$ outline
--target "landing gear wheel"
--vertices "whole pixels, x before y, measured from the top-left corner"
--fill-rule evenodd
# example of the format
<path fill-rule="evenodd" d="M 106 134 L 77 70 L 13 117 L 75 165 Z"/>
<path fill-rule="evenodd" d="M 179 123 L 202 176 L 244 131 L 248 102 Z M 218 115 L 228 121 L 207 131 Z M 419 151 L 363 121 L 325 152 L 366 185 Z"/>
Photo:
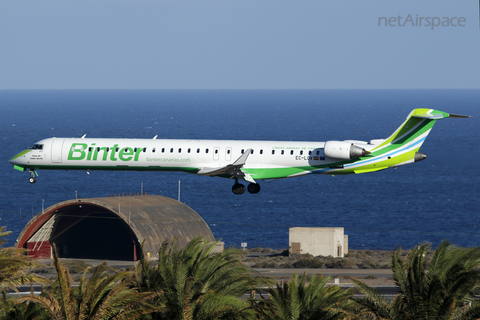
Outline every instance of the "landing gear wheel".
<path fill-rule="evenodd" d="M 235 194 L 240 195 L 244 193 L 245 191 L 245 187 L 244 185 L 239 183 L 235 183 L 233 187 L 232 188 L 232 192 Z"/>
<path fill-rule="evenodd" d="M 248 192 L 252 194 L 256 194 L 256 193 L 260 192 L 260 185 L 255 183 L 250 183 L 248 186 Z"/>
<path fill-rule="evenodd" d="M 36 172 L 33 170 L 29 170 L 29 172 L 31 176 L 29 179 L 29 182 L 33 184 L 34 183 L 36 182 Z"/>

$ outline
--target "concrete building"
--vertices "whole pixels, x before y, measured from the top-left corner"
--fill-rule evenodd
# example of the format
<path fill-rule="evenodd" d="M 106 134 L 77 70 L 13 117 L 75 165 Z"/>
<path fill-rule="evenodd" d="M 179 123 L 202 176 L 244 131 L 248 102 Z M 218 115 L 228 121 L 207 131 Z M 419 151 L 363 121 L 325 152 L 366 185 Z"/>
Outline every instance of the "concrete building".
<path fill-rule="evenodd" d="M 178 243 L 182 248 L 197 235 L 201 236 L 211 241 L 216 241 L 210 229 L 203 219 L 192 209 L 186 205 L 171 198 L 154 195 L 77 199 L 61 202 L 47 208 L 29 221 L 20 234 L 16 243 L 17 247 L 29 249 L 28 255 L 40 258 L 50 258 L 52 242 L 56 245 L 58 254 L 62 258 L 94 259 L 136 261 L 139 257 L 141 242 L 144 241 L 144 252 L 155 258 L 162 242 L 177 237 Z M 220 243 L 218 250 L 223 250 L 223 243 Z"/>
<path fill-rule="evenodd" d="M 348 253 L 348 236 L 344 234 L 344 227 L 330 228 L 318 228 L 296 227 L 294 228 L 289 228 L 289 253 L 291 254 L 295 253 L 304 254 L 308 253 L 314 256 L 321 256 L 344 257 L 344 255 Z"/>

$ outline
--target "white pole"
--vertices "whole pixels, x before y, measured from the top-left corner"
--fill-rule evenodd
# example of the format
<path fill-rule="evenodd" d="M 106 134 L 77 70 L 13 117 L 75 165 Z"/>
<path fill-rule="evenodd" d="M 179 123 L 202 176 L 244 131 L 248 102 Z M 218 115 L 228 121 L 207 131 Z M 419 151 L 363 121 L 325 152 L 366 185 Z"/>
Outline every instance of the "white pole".
<path fill-rule="evenodd" d="M 44 214 L 44 199 L 42 199 L 42 214 Z"/>
<path fill-rule="evenodd" d="M 181 182 L 179 179 L 178 188 L 178 200 L 180 203 L 180 192 Z"/>

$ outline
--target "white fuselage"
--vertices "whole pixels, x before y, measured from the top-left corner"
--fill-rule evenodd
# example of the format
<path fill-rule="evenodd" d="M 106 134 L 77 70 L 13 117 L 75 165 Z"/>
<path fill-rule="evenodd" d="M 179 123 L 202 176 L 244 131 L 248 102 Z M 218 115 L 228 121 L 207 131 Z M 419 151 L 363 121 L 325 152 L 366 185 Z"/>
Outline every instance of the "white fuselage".
<path fill-rule="evenodd" d="M 218 167 L 229 165 L 243 154 L 246 149 L 253 149 L 248 158 L 248 168 L 292 167 L 297 166 L 309 166 L 317 164 L 335 162 L 325 157 L 323 152 L 324 142 L 255 141 L 213 140 L 174 140 L 152 139 L 114 139 L 48 138 L 35 143 L 43 146 L 41 150 L 35 149 L 25 155 L 23 159 L 18 159 L 22 166 L 29 166 L 36 168 L 49 169 L 48 166 L 76 169 L 100 170 L 104 168 L 108 170 L 115 169 L 162 170 L 187 168 Z"/>

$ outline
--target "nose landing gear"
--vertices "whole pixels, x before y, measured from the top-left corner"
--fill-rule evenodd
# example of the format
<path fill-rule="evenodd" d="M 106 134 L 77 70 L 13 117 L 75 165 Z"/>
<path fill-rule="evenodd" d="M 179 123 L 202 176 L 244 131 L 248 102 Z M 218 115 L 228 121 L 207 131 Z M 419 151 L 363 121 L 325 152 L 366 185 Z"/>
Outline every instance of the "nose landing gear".
<path fill-rule="evenodd" d="M 36 182 L 36 178 L 37 174 L 36 174 L 35 170 L 31 170 L 29 171 L 31 175 L 30 179 L 29 177 L 29 182 L 33 184 L 34 183 Z"/>

